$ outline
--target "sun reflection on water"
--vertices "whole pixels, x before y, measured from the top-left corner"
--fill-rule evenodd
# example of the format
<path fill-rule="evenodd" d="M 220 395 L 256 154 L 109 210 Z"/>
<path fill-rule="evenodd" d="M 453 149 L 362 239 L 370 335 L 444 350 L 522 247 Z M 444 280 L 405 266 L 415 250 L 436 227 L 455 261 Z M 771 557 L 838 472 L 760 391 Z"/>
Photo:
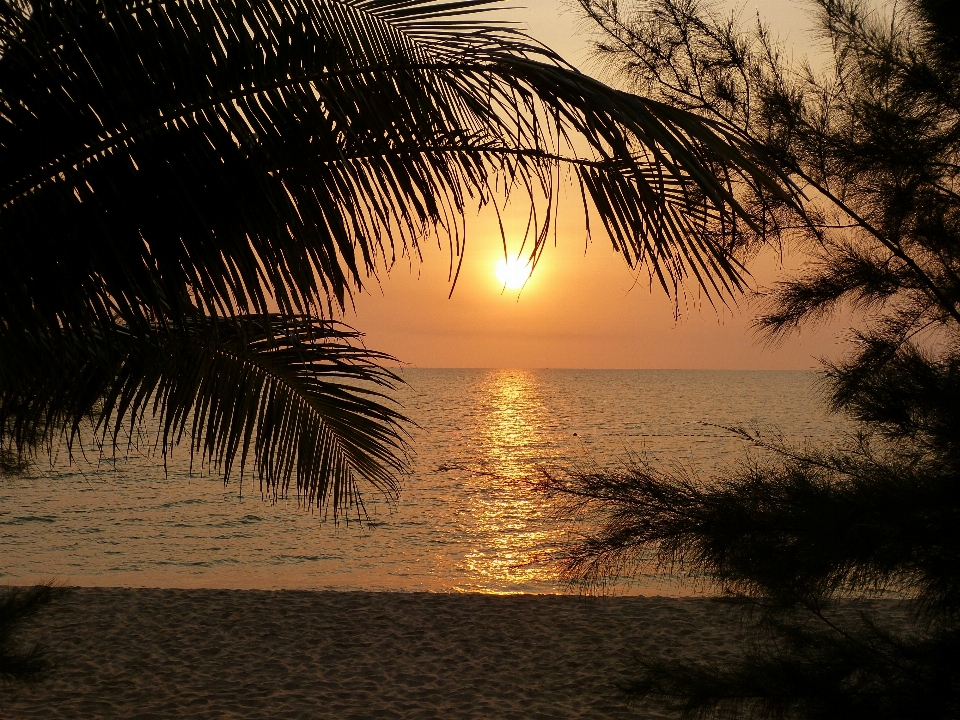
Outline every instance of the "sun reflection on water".
<path fill-rule="evenodd" d="M 759 427 L 778 427 L 791 443 L 822 442 L 852 429 L 831 419 L 815 398 L 815 373 L 652 371 L 502 371 L 478 369 L 410 370 L 397 396 L 419 427 L 413 439 L 417 452 L 399 504 L 369 506 L 372 516 L 362 527 L 322 524 L 314 513 L 298 512 L 295 504 L 265 504 L 257 493 L 239 493 L 237 483 L 191 474 L 188 453 L 177 453 L 166 466 L 156 458 L 129 451 L 104 466 L 92 442 L 69 463 L 63 455 L 45 467 L 41 462 L 25 476 L 0 481 L 0 550 L 4 557 L 2 583 L 28 586 L 55 575 L 71 585 L 285 589 L 321 589 L 506 592 L 570 592 L 549 565 L 539 562 L 543 552 L 558 546 L 569 528 L 551 520 L 553 510 L 541 507 L 526 483 L 543 465 L 561 473 L 565 467 L 616 467 L 625 453 L 650 452 L 655 462 L 688 464 L 709 478 L 740 457 L 742 443 L 714 429 L 750 419 Z M 657 594 L 684 592 L 672 577 L 651 576 L 611 590 Z"/>
<path fill-rule="evenodd" d="M 557 530 L 544 516 L 539 500 L 530 487 L 540 468 L 556 459 L 556 444 L 550 436 L 553 422 L 541 399 L 536 374 L 521 370 L 504 370 L 487 374 L 478 394 L 479 421 L 476 434 L 478 458 L 470 482 L 469 525 L 477 544 L 463 559 L 463 570 L 471 581 L 458 589 L 488 592 L 517 592 L 518 586 L 552 580 L 554 572 L 543 563 L 543 554 L 557 543 Z"/>

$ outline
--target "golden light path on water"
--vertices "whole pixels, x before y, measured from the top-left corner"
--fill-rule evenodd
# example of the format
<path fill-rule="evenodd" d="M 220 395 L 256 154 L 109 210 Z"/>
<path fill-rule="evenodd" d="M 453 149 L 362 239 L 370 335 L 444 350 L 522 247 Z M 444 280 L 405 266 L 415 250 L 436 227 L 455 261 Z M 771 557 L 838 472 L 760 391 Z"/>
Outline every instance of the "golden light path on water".
<path fill-rule="evenodd" d="M 470 550 L 463 561 L 468 576 L 478 579 L 480 588 L 504 587 L 552 579 L 553 571 L 541 561 L 544 550 L 559 541 L 559 530 L 545 525 L 540 502 L 529 488 L 539 465 L 557 457 L 556 444 L 543 436 L 550 425 L 549 414 L 538 395 L 538 384 L 533 373 L 521 370 L 503 370 L 491 376 L 479 398 L 481 415 L 485 418 L 479 434 L 482 439 L 482 456 L 472 482 L 485 485 L 487 493 L 471 493 L 470 513 L 478 535 L 491 538 L 491 545 Z"/>
<path fill-rule="evenodd" d="M 403 411 L 416 422 L 411 441 L 415 454 L 398 503 L 385 505 L 367 488 L 369 518 L 361 525 L 335 525 L 292 500 L 265 503 L 248 476 L 242 494 L 235 479 L 225 487 L 218 476 L 192 472 L 188 454 L 181 447 L 166 465 L 140 446 L 101 461 L 91 444 L 69 464 L 62 453 L 52 466 L 43 459 L 28 475 L 0 479 L 0 584 L 27 584 L 52 578 L 66 584 L 110 586 L 402 590 L 449 592 L 578 592 L 563 581 L 544 555 L 559 546 L 565 532 L 530 486 L 544 468 L 560 473 L 574 462 L 583 467 L 622 467 L 625 456 L 643 456 L 668 467 L 693 468 L 708 478 L 713 469 L 742 457 L 744 445 L 719 427 L 743 422 L 780 429 L 789 441 L 805 442 L 838 436 L 835 419 L 827 419 L 811 390 L 817 377 L 805 372 L 402 369 L 406 384 L 396 392 Z M 649 576 L 627 591 L 663 595 L 672 579 Z"/>

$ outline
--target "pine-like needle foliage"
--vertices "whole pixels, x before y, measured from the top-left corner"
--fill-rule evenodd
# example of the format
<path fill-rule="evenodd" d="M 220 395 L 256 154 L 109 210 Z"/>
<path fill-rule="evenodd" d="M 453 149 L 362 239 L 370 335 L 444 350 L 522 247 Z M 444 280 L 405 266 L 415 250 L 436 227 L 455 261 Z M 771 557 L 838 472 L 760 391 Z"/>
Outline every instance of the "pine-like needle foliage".
<path fill-rule="evenodd" d="M 562 170 L 566 171 L 629 264 L 644 264 L 668 293 L 691 279 L 716 296 L 731 297 L 744 286 L 735 252 L 756 230 L 732 191 L 739 181 L 782 201 L 792 190 L 784 177 L 759 171 L 766 157 L 736 129 L 659 102 L 610 88 L 576 71 L 511 26 L 488 18 L 500 0 L 55 0 L 2 0 L 0 7 L 0 422 L 5 447 L 22 453 L 65 435 L 71 442 L 88 416 L 108 445 L 147 413 L 158 417 L 162 449 L 182 439 L 228 476 L 251 465 L 269 494 L 277 495 L 294 485 L 302 498 L 339 514 L 358 504 L 361 481 L 392 495 L 404 458 L 403 419 L 383 395 L 398 379 L 380 367 L 389 357 L 364 349 L 355 332 L 331 322 L 357 292 L 433 233 L 449 238 L 453 271 L 463 255 L 463 214 L 512 191 L 548 201 L 536 219 L 535 259 L 553 222 Z"/>
<path fill-rule="evenodd" d="M 564 562 L 571 577 L 599 584 L 644 567 L 678 570 L 721 587 L 760 611 L 756 649 L 724 667 L 670 663 L 649 658 L 633 692 L 672 698 L 683 716 L 837 718 L 954 718 L 960 715 L 960 532 L 960 19 L 951 3 L 923 0 L 878 7 L 853 0 L 812 1 L 833 65 L 824 73 L 786 61 L 762 26 L 750 34 L 697 0 L 652 0 L 625 6 L 604 0 L 580 0 L 601 30 L 600 55 L 655 96 L 707 116 L 726 118 L 759 143 L 801 186 L 807 198 L 801 213 L 784 203 L 772 209 L 779 231 L 812 255 L 808 269 L 772 290 L 758 327 L 774 340 L 800 325 L 818 322 L 840 307 L 853 308 L 863 320 L 854 332 L 855 350 L 825 373 L 833 408 L 857 421 L 860 433 L 841 448 L 828 451 L 795 450 L 743 433 L 773 455 L 710 483 L 641 466 L 619 473 L 585 473 L 546 479 L 545 490 L 564 502 L 569 513 L 596 523 L 587 539 L 572 547 Z M 839 612 L 836 603 L 892 590 L 912 598 L 913 628 L 883 628 L 872 617 Z M 746 188 L 743 207 L 758 207 Z"/>
<path fill-rule="evenodd" d="M 0 681 L 19 681 L 33 679 L 50 667 L 50 661 L 43 647 L 37 643 L 27 647 L 17 642 L 15 631 L 21 627 L 24 621 L 34 615 L 41 609 L 65 591 L 48 584 L 25 588 L 7 588 L 0 596 Z"/>

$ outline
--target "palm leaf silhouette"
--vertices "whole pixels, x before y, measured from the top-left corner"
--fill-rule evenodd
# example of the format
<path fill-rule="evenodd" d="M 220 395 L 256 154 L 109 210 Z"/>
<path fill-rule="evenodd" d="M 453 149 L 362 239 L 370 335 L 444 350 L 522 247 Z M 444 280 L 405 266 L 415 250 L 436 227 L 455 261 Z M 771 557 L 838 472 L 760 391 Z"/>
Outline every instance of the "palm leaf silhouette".
<path fill-rule="evenodd" d="M 283 492 L 292 479 L 313 503 L 355 498 L 357 477 L 392 491 L 390 472 L 403 465 L 401 420 L 374 391 L 395 379 L 375 366 L 385 357 L 353 345 L 317 317 L 335 317 L 355 293 L 434 232 L 449 238 L 452 257 L 462 258 L 465 208 L 495 201 L 498 192 L 516 191 L 549 199 L 531 255 L 539 256 L 555 209 L 560 167 L 568 168 L 620 252 L 632 266 L 645 263 L 668 294 L 691 278 L 713 294 L 730 296 L 742 287 L 742 270 L 727 247 L 743 223 L 732 185 L 743 181 L 785 198 L 791 189 L 782 176 L 764 174 L 762 156 L 732 130 L 654 101 L 611 89 L 573 69 L 513 27 L 487 18 L 499 0 L 63 0 L 41 2 L 0 2 L 0 332 L 5 428 L 18 444 L 52 438 L 104 401 L 100 428 L 115 428 L 153 407 L 164 422 L 164 440 L 178 439 L 189 424 L 192 447 L 229 470 L 253 453 L 256 471 L 271 491 Z M 38 347 L 69 347 L 61 375 L 100 364 L 84 393 L 39 377 Z M 197 338 L 233 343 L 234 353 L 202 353 Z"/>
<path fill-rule="evenodd" d="M 78 433 L 84 420 L 91 419 L 100 438 L 114 445 L 125 430 L 131 433 L 146 412 L 158 415 L 158 444 L 164 452 L 187 435 L 192 450 L 223 471 L 226 480 L 250 463 L 260 478 L 262 492 L 275 498 L 286 493 L 293 480 L 300 501 L 332 510 L 335 518 L 351 508 L 361 509 L 357 480 L 363 479 L 388 496 L 399 491 L 395 475 L 404 466 L 403 416 L 391 407 L 383 389 L 391 388 L 397 377 L 376 363 L 393 359 L 358 345 L 359 333 L 341 324 L 308 317 L 272 314 L 225 318 L 199 317 L 146 335 L 113 325 L 109 333 L 59 331 L 2 338 L 8 350 L 0 367 L 0 421 L 27 445 L 53 439 L 64 427 Z"/>

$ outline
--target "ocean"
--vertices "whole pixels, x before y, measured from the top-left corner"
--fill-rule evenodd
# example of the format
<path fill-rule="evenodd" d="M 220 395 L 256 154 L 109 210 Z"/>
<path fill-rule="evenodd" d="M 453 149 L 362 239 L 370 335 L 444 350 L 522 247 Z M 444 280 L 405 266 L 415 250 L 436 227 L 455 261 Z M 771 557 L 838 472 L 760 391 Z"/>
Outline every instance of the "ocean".
<path fill-rule="evenodd" d="M 559 576 L 549 557 L 565 540 L 570 528 L 556 521 L 530 485 L 543 472 L 561 473 L 568 469 L 618 468 L 640 459 L 669 470 L 687 472 L 708 481 L 758 453 L 727 429 L 744 425 L 794 445 L 834 443 L 849 428 L 822 405 L 816 372 L 800 371 L 563 370 L 402 369 L 405 385 L 394 394 L 405 412 L 419 426 L 411 429 L 412 465 L 398 502 L 383 502 L 372 489 L 364 495 L 369 517 L 361 523 L 336 524 L 292 500 L 265 502 L 255 480 L 223 482 L 217 475 L 190 469 L 184 448 L 177 448 L 167 466 L 144 445 L 103 459 L 91 445 L 71 463 L 60 454 L 37 463 L 26 475 L 0 480 L 0 584 L 23 584 L 52 579 L 63 584 L 93 586 L 403 590 L 414 591 L 510 593 L 578 593 Z M 616 585 L 620 592 L 643 594 L 686 594 L 691 588 L 672 576 L 650 575 Z"/>

